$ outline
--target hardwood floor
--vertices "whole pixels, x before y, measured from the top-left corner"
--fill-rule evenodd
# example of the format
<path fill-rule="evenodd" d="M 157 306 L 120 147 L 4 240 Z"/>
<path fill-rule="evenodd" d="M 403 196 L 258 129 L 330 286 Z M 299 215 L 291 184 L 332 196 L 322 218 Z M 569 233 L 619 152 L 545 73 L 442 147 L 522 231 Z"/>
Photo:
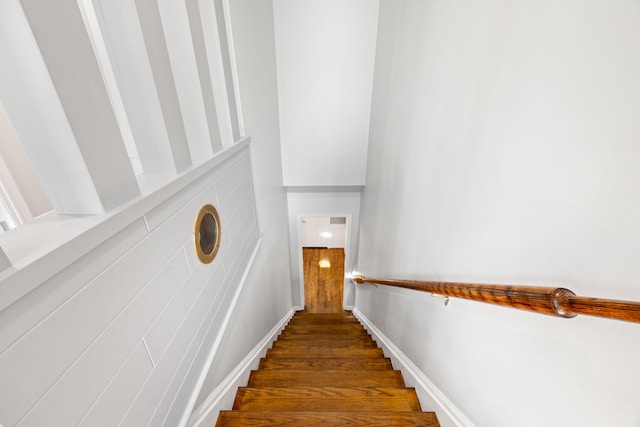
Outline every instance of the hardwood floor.
<path fill-rule="evenodd" d="M 247 387 L 239 388 L 232 411 L 221 411 L 216 426 L 272 426 L 289 427 L 328 426 L 416 426 L 435 427 L 439 426 L 436 415 L 431 412 L 423 412 L 414 389 L 406 388 L 401 373 L 393 370 L 390 362 L 350 312 L 330 314 L 313 314 L 306 312 L 298 312 L 260 363 L 258 370 L 251 373 Z"/>
<path fill-rule="evenodd" d="M 344 265 L 345 256 L 344 249 L 340 248 L 303 248 L 303 268 L 305 303 L 305 308 L 308 313 L 341 313 L 343 309 Z M 330 266 L 322 269 L 318 263 L 322 260 L 328 261 Z"/>

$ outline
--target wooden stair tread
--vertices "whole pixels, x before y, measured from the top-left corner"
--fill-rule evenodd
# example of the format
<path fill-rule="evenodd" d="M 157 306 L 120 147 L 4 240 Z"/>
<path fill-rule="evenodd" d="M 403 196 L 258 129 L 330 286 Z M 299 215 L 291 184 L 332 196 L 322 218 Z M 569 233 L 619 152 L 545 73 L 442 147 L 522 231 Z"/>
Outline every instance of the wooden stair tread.
<path fill-rule="evenodd" d="M 364 359 L 342 358 L 317 358 L 319 359 L 307 358 L 303 359 L 295 358 L 288 359 L 284 358 L 279 358 L 275 359 L 261 359 L 258 369 L 271 370 L 285 369 L 298 370 L 344 370 L 348 371 L 361 370 L 392 370 L 391 361 L 387 358 L 370 358 Z"/>
<path fill-rule="evenodd" d="M 308 346 L 294 348 L 281 348 L 269 349 L 267 352 L 267 357 L 272 358 L 346 358 L 350 357 L 359 358 L 374 358 L 385 357 L 381 349 L 372 347 L 364 348 L 346 348 L 342 347 L 334 348 L 327 348 Z"/>
<path fill-rule="evenodd" d="M 348 328 L 338 328 L 330 329 L 314 327 L 295 327 L 290 329 L 286 329 L 281 333 L 284 335 L 319 335 L 319 334 L 340 336 L 343 335 L 368 335 L 364 329 L 361 330 Z"/>
<path fill-rule="evenodd" d="M 344 328 L 330 329 L 320 328 L 298 327 L 294 327 L 288 328 L 287 326 L 281 333 L 278 338 L 285 337 L 295 337 L 308 335 L 322 337 L 340 337 L 344 338 L 353 337 L 372 337 L 363 329 L 352 329 Z"/>
<path fill-rule="evenodd" d="M 283 387 L 306 386 L 329 386 L 352 387 L 404 387 L 404 382 L 400 371 L 382 371 L 378 370 L 370 371 L 323 371 L 301 370 L 259 370 L 251 372 L 248 383 L 248 387 Z"/>
<path fill-rule="evenodd" d="M 353 345 L 372 345 L 377 346 L 377 343 L 370 337 L 340 337 L 331 339 L 326 337 L 316 338 L 312 336 L 303 336 L 297 337 L 289 336 L 278 339 L 274 344 L 299 345 L 303 346 L 316 345 L 329 345 L 333 346 L 340 345 L 344 346 Z"/>
<path fill-rule="evenodd" d="M 378 348 L 375 342 L 371 340 L 324 340 L 306 339 L 304 340 L 280 340 L 273 343 L 272 347 L 273 349 L 280 348 L 320 348 L 324 349 L 331 348 Z"/>
<path fill-rule="evenodd" d="M 322 412 L 300 411 L 221 411 L 216 427 L 243 427 L 247 426 L 258 427 L 323 427 L 330 426 L 339 427 L 343 426 L 392 427 L 440 427 L 435 414 L 431 412 L 407 412 L 403 413 L 385 412 Z"/>
<path fill-rule="evenodd" d="M 352 322 L 291 322 L 287 324 L 286 328 L 305 328 L 328 329 L 326 330 L 335 329 L 347 329 L 360 330 L 364 328 L 359 322 L 356 321 Z"/>
<path fill-rule="evenodd" d="M 326 329 L 335 328 L 340 329 L 338 328 L 355 329 L 364 329 L 361 323 L 355 320 L 353 321 L 327 321 L 323 322 L 307 321 L 291 321 L 286 325 L 287 329 L 289 327 L 303 328 L 307 327 L 312 328 L 328 328 Z"/>
<path fill-rule="evenodd" d="M 233 410 L 278 410 L 285 411 L 289 410 L 306 411 L 387 411 L 398 412 L 421 411 L 420 405 L 414 389 L 385 387 L 288 387 L 272 388 L 267 387 L 263 388 L 239 388 L 236 397 Z"/>

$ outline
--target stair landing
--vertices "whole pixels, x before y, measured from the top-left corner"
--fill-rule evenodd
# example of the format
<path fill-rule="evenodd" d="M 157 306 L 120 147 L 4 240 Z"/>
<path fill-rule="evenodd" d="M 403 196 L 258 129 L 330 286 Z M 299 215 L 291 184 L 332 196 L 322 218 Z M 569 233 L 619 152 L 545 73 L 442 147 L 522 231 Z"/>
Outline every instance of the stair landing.
<path fill-rule="evenodd" d="M 239 388 L 232 411 L 221 411 L 216 427 L 266 426 L 297 427 L 320 426 L 411 426 L 440 427 L 436 415 L 431 412 L 423 412 L 414 389 L 405 387 L 401 372 L 393 370 L 391 364 L 350 311 L 337 314 L 313 314 L 298 312 L 291 320 L 279 338 L 261 361 L 258 370 L 251 373 L 247 387 Z"/>

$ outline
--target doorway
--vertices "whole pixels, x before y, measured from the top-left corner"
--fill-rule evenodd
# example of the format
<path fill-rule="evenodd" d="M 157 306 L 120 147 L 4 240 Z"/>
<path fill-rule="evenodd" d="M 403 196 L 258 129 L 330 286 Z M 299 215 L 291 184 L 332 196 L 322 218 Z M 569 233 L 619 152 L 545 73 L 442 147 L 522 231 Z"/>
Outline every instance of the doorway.
<path fill-rule="evenodd" d="M 343 311 L 345 255 L 345 246 L 347 234 L 346 217 L 301 217 L 302 260 L 304 289 L 304 307 L 310 313 L 338 313 Z"/>

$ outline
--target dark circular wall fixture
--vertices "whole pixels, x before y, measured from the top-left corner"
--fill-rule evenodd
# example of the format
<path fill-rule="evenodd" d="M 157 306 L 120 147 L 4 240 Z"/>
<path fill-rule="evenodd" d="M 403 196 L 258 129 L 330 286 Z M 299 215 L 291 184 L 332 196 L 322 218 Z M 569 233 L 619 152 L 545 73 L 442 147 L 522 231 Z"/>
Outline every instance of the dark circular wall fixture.
<path fill-rule="evenodd" d="M 221 229 L 219 216 L 217 210 L 209 204 L 202 207 L 199 212 L 195 225 L 194 236 L 195 234 L 195 246 L 198 257 L 200 261 L 206 264 L 212 262 L 218 252 L 221 234 Z"/>

